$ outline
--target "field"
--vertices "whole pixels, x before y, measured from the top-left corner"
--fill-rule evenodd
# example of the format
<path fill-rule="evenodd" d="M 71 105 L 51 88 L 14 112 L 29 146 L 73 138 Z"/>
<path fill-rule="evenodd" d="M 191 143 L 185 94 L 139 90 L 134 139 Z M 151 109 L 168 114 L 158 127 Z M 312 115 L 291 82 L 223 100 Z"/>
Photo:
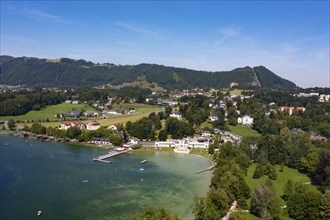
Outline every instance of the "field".
<path fill-rule="evenodd" d="M 58 119 L 54 116 L 57 114 L 60 114 L 71 111 L 74 109 L 79 110 L 93 110 L 93 108 L 85 104 L 69 104 L 64 103 L 56 105 L 50 106 L 38 111 L 31 111 L 23 115 L 15 116 L 2 116 L 1 115 L 0 120 L 14 119 L 12 120 L 47 120 L 45 119 L 53 120 Z"/>
<path fill-rule="evenodd" d="M 280 170 L 280 165 L 276 165 L 277 176 L 277 180 L 271 180 L 271 182 L 274 188 L 275 188 L 278 195 L 281 196 L 285 193 L 283 193 L 284 186 L 287 182 L 289 179 L 295 183 L 295 182 L 300 183 L 302 184 L 307 182 L 311 182 L 310 178 L 307 175 L 300 173 L 295 169 L 289 168 L 285 166 L 282 173 L 278 170 Z M 264 176 L 261 178 L 257 179 L 253 179 L 253 174 L 257 165 L 254 164 L 249 167 L 246 179 L 248 184 L 252 191 L 255 187 L 256 187 L 262 183 L 265 183 L 268 178 L 268 177 Z M 314 191 L 318 191 L 316 186 L 309 184 L 308 184 L 304 186 L 306 186 L 308 190 Z"/>
<path fill-rule="evenodd" d="M 128 115 L 108 115 L 109 118 L 105 119 L 100 119 L 96 117 L 83 120 L 86 124 L 92 120 L 96 120 L 103 126 L 107 126 L 115 124 L 123 123 L 124 125 L 128 120 L 133 122 L 138 120 L 143 117 L 147 117 L 151 112 L 158 112 L 162 110 L 158 106 L 139 104 L 120 104 L 118 105 L 114 105 L 113 108 L 135 108 L 135 112 Z M 58 113 L 64 113 L 70 111 L 74 108 L 78 110 L 82 109 L 89 110 L 93 110 L 93 108 L 89 106 L 82 104 L 75 105 L 69 104 L 60 104 L 58 105 L 50 106 L 42 110 L 38 111 L 31 111 L 25 115 L 0 117 L 0 119 L 7 119 L 11 118 L 15 120 L 27 121 L 28 120 L 46 120 L 47 118 L 51 120 L 58 120 L 54 116 Z M 42 125 L 48 127 L 58 127 L 62 121 L 60 120 L 56 121 L 46 122 L 41 122 Z M 33 123 L 31 122 L 27 123 L 18 123 L 17 126 L 22 126 L 26 125 L 29 126 Z"/>
<path fill-rule="evenodd" d="M 238 125 L 234 126 L 230 126 L 229 124 L 229 127 L 230 131 L 231 131 L 238 134 L 239 135 L 243 137 L 257 137 L 261 135 L 256 131 L 251 128 L 252 127 Z"/>

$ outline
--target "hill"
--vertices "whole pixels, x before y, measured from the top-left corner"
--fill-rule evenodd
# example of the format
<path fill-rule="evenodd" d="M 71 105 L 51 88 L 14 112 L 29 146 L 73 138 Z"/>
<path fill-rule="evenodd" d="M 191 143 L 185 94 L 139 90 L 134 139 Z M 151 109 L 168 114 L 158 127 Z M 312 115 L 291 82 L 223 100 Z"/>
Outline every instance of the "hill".
<path fill-rule="evenodd" d="M 83 60 L 75 60 L 66 58 L 50 60 L 26 57 L 20 57 L 16 58 L 9 56 L 0 56 L 0 80 L 2 84 L 15 85 L 26 85 L 32 87 L 51 87 L 70 88 L 89 87 L 103 85 L 109 83 L 115 85 L 134 82 L 142 78 L 151 83 L 156 83 L 161 87 L 168 89 L 186 89 L 199 87 L 200 88 L 224 88 L 229 87 L 230 83 L 234 82 L 238 83 L 239 88 L 265 87 L 270 88 L 280 87 L 287 88 L 295 88 L 295 84 L 276 75 L 265 67 L 261 66 L 252 68 L 250 67 L 239 68 L 229 71 L 207 72 L 209 71 L 199 71 L 182 68 L 171 67 L 154 64 L 124 65 L 115 65 L 110 63 L 98 64 Z"/>

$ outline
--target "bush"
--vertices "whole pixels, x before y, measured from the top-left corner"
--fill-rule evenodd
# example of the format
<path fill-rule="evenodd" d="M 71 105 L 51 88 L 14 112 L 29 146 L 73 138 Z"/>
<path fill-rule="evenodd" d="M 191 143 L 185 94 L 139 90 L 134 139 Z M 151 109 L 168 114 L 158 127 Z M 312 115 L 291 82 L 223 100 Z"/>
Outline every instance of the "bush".
<path fill-rule="evenodd" d="M 142 147 L 142 146 L 138 144 L 135 144 L 130 147 L 134 150 L 136 150 Z"/>

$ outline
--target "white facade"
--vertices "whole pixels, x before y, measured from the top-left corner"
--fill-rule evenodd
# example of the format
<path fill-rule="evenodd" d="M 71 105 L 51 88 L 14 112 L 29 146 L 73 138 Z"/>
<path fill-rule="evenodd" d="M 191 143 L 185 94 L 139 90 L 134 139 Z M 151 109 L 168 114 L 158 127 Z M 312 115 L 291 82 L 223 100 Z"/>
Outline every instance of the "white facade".
<path fill-rule="evenodd" d="M 185 149 L 192 148 L 203 148 L 207 149 L 209 147 L 209 143 L 208 141 L 204 142 L 201 142 L 196 139 L 193 139 L 187 138 L 185 139 L 177 140 L 161 141 L 155 142 L 155 146 L 158 147 L 172 147 L 182 149 L 187 148 Z"/>
<path fill-rule="evenodd" d="M 87 126 L 87 130 L 96 130 L 100 128 L 100 123 L 99 123 L 95 121 L 88 123 Z"/>
<path fill-rule="evenodd" d="M 179 120 L 183 119 L 182 118 L 182 114 L 178 112 L 172 112 L 174 113 L 170 114 L 170 117 L 177 118 Z"/>
<path fill-rule="evenodd" d="M 216 115 L 211 115 L 209 118 L 212 122 L 218 120 L 218 116 Z"/>
<path fill-rule="evenodd" d="M 238 123 L 244 125 L 251 126 L 253 123 L 253 119 L 252 117 L 248 115 L 244 115 L 243 117 L 239 117 L 238 119 Z"/>

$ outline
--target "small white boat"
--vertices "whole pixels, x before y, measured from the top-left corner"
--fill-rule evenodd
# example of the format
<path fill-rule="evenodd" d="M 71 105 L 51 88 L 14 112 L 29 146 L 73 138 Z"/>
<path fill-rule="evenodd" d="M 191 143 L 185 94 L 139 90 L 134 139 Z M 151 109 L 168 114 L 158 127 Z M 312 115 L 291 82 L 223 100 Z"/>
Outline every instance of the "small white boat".
<path fill-rule="evenodd" d="M 86 183 L 88 182 L 88 180 L 84 180 L 81 182 Z"/>
<path fill-rule="evenodd" d="M 37 213 L 37 216 L 41 216 L 42 215 L 42 211 L 39 210 Z"/>
<path fill-rule="evenodd" d="M 143 171 L 144 171 L 144 168 L 141 168 L 138 170 Z"/>
<path fill-rule="evenodd" d="M 147 162 L 147 160 L 142 160 L 140 163 L 142 164 Z"/>
<path fill-rule="evenodd" d="M 142 179 L 139 181 L 143 182 L 145 180 Z"/>

